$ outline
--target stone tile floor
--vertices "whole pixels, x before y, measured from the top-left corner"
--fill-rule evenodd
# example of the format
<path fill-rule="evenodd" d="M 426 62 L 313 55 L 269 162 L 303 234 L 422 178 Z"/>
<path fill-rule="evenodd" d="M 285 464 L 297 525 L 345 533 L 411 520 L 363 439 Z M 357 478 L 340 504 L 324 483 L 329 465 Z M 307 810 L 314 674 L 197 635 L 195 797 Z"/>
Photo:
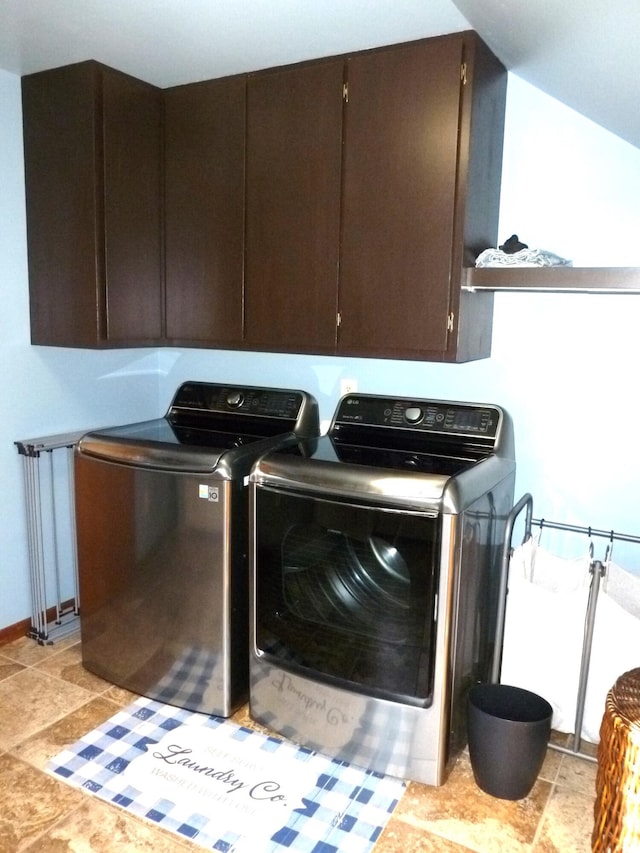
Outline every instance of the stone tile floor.
<path fill-rule="evenodd" d="M 73 635 L 50 646 L 41 646 L 26 637 L 0 647 L 0 853 L 45 853 L 153 850 L 157 853 L 203 849 L 69 787 L 43 772 L 47 760 L 132 701 L 134 695 L 103 681 L 82 668 L 79 635 Z M 550 749 L 536 784 L 528 797 L 513 803 L 488 796 L 475 786 L 467 754 L 460 756 L 446 784 L 439 789 L 412 782 L 375 847 L 374 853 L 469 853 L 521 853 L 587 853 L 591 850 L 590 837 L 592 829 L 596 763 Z M 246 707 L 234 715 L 237 722 L 250 725 Z"/>

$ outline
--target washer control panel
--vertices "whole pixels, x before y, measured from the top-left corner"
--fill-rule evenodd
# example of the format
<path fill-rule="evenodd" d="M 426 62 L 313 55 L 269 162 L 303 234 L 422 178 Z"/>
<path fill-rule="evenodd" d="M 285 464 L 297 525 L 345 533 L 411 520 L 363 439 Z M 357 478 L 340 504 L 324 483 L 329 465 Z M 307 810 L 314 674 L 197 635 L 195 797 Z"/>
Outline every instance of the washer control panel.
<path fill-rule="evenodd" d="M 303 391 L 236 385 L 225 385 L 209 382 L 184 382 L 176 391 L 167 415 L 174 423 L 186 418 L 197 418 L 206 429 L 207 423 L 217 427 L 233 417 L 235 423 L 268 420 L 275 423 L 282 421 L 280 431 L 288 430 L 293 423 L 306 434 L 317 435 L 319 431 L 317 409 L 317 404 L 311 396 Z"/>

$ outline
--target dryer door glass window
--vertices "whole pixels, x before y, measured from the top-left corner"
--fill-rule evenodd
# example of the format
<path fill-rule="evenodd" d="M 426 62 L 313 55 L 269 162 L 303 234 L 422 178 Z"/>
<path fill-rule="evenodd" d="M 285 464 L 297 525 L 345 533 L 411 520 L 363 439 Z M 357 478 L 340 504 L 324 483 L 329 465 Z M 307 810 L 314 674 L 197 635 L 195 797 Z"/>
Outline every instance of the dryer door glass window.
<path fill-rule="evenodd" d="M 258 487 L 256 502 L 256 589 L 255 630 L 256 652 L 290 669 L 367 693 L 426 706 L 432 701 L 440 540 L 440 519 L 386 508 L 319 499 L 309 495 Z"/>

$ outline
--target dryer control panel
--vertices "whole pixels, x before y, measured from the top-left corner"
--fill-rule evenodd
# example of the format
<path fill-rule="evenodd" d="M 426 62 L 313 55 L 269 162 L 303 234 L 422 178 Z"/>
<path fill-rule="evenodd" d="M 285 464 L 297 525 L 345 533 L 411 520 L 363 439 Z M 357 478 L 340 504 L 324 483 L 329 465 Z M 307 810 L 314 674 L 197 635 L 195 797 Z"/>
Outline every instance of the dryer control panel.
<path fill-rule="evenodd" d="M 381 397 L 369 395 L 346 395 L 340 402 L 333 421 L 332 430 L 341 424 L 362 427 L 385 427 L 390 429 L 407 430 L 443 435 L 475 437 L 495 439 L 498 434 L 502 415 L 499 407 L 455 402 Z"/>

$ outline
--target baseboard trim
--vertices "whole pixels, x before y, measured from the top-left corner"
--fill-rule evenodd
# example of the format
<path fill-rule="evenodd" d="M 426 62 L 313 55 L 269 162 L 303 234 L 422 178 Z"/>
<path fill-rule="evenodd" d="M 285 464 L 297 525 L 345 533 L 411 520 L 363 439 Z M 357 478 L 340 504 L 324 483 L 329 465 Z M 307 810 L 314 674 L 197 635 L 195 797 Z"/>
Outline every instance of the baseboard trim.
<path fill-rule="evenodd" d="M 0 630 L 0 646 L 1 646 L 14 641 L 24 636 L 27 636 L 31 628 L 31 619 L 29 618 L 1 629 Z"/>
<path fill-rule="evenodd" d="M 33 634 L 32 619 L 28 618 L 0 629 L 0 646 L 12 642 L 25 636 L 30 638 L 37 642 L 44 644 L 44 642 L 40 640 Z M 47 625 L 53 623 L 57 616 L 57 611 L 55 606 L 48 608 L 46 613 Z M 61 603 L 61 612 L 66 613 L 74 609 L 75 603 L 74 598 Z M 46 644 L 53 643 L 50 640 Z"/>

